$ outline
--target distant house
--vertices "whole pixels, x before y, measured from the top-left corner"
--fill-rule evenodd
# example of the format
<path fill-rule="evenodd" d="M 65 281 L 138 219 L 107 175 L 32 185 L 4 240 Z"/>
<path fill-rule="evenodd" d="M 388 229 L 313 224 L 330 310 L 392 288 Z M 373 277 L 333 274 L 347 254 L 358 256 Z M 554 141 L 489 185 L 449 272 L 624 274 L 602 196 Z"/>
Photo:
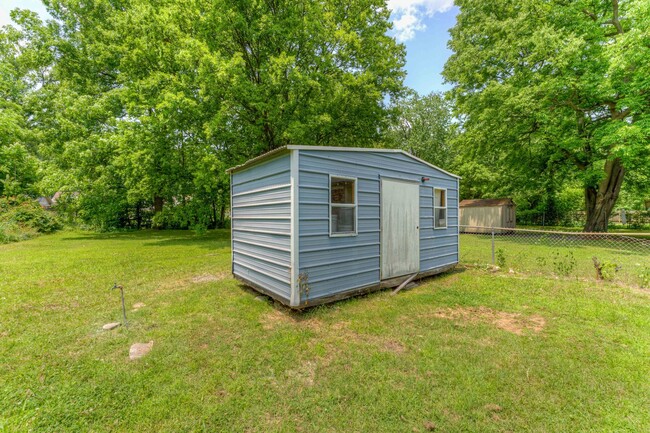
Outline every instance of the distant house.
<path fill-rule="evenodd" d="M 515 206 L 514 202 L 508 198 L 503 199 L 470 199 L 463 200 L 459 203 L 460 219 L 460 226 L 467 226 L 462 229 L 467 232 L 473 232 L 477 233 L 486 232 L 490 232 L 489 228 L 515 228 L 516 223 Z M 489 229 L 482 229 L 478 227 L 483 227 Z"/>
<path fill-rule="evenodd" d="M 50 209 L 53 204 L 53 202 L 51 198 L 44 196 L 42 196 L 38 198 L 37 201 L 42 208 L 45 209 Z"/>
<path fill-rule="evenodd" d="M 63 192 L 59 191 L 52 196 L 53 197 L 42 196 L 37 199 L 37 201 L 42 208 L 50 210 L 52 206 L 55 205 L 60 198 Z"/>

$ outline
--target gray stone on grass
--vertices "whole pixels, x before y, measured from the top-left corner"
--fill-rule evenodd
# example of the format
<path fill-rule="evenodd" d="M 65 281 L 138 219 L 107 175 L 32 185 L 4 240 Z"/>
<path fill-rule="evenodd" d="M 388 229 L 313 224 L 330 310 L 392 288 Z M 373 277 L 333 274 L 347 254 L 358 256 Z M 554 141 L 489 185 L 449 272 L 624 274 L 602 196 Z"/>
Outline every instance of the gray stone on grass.
<path fill-rule="evenodd" d="M 153 346 L 154 341 L 151 341 L 147 343 L 136 343 L 131 346 L 129 352 L 129 356 L 130 360 L 133 360 L 141 358 L 150 352 Z"/>
<path fill-rule="evenodd" d="M 263 295 L 259 295 L 254 298 L 255 300 L 260 301 L 266 302 L 268 299 L 268 297 Z"/>
<path fill-rule="evenodd" d="M 141 302 L 140 302 L 133 304 L 133 311 L 136 311 L 146 306 L 146 304 Z"/>
<path fill-rule="evenodd" d="M 108 331 L 108 330 L 112 330 L 120 326 L 122 324 L 119 322 L 111 322 L 113 323 L 108 323 L 104 325 L 103 325 L 102 329 Z"/>

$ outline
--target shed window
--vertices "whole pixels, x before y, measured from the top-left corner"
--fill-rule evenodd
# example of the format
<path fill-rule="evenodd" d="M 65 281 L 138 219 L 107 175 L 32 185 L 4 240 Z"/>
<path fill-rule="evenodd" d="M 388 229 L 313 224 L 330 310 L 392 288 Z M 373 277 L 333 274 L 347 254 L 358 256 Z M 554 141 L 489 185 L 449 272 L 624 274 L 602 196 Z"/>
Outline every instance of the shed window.
<path fill-rule="evenodd" d="M 356 179 L 352 178 L 330 177 L 330 235 L 356 235 L 356 218 L 357 206 Z"/>
<path fill-rule="evenodd" d="M 439 189 L 435 188 L 434 191 L 434 228 L 447 228 L 447 204 L 446 189 Z"/>

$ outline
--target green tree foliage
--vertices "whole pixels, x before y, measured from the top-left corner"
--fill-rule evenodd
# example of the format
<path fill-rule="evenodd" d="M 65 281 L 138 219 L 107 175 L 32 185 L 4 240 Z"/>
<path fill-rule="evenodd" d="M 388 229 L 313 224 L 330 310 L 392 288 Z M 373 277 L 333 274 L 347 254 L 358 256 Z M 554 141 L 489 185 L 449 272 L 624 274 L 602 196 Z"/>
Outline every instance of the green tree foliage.
<path fill-rule="evenodd" d="M 33 100 L 32 125 L 40 134 L 39 156 L 49 164 L 40 185 L 65 190 L 74 198 L 74 209 L 84 220 L 107 227 L 143 223 L 154 209 L 153 225 L 165 227 L 213 227 L 224 220 L 229 188 L 225 168 L 285 144 L 371 145 L 385 128 L 388 110 L 384 102 L 402 91 L 404 48 L 387 35 L 389 13 L 382 0 L 323 1 L 121 0 L 45 0 L 48 10 L 55 20 L 45 25 L 33 19 L 19 21 L 28 48 L 37 54 L 42 46 L 54 55 L 55 62 L 43 55 L 34 70 L 46 66 L 43 83 L 30 87 Z"/>
<path fill-rule="evenodd" d="M 6 146 L 0 146 L 0 196 L 13 196 L 23 194 L 34 194 L 34 185 L 37 181 L 38 160 L 28 152 L 24 145 L 20 143 L 13 143 Z"/>
<path fill-rule="evenodd" d="M 431 93 L 423 97 L 412 91 L 397 100 L 394 106 L 394 120 L 386 133 L 385 141 L 388 146 L 394 148 L 401 148 L 418 157 L 441 167 L 451 170 L 457 157 L 457 153 L 452 143 L 455 132 L 455 126 L 453 121 L 451 104 L 439 93 Z"/>
<path fill-rule="evenodd" d="M 27 99 L 30 82 L 34 83 L 34 77 L 29 76 L 31 60 L 29 55 L 25 55 L 22 45 L 24 41 L 23 35 L 15 29 L 8 27 L 0 32 L 0 196 L 12 196 L 24 194 L 35 194 L 35 184 L 37 180 L 38 162 L 33 153 L 34 136 L 29 127 L 29 112 L 26 108 Z M 16 19 L 21 19 L 18 14 L 13 14 Z"/>
<path fill-rule="evenodd" d="M 585 231 L 606 231 L 608 218 L 618 198 L 626 173 L 646 170 L 649 165 L 650 109 L 650 3 L 645 0 L 632 0 L 620 3 L 616 0 L 581 0 L 572 2 L 525 0 L 498 0 L 491 2 L 459 0 L 460 13 L 449 44 L 454 52 L 445 66 L 444 75 L 455 86 L 452 92 L 462 124 L 461 144 L 472 150 L 465 160 L 473 159 L 487 168 L 486 178 L 500 185 L 517 185 L 530 191 L 556 191 L 568 180 L 575 179 L 583 185 L 587 215 Z"/>

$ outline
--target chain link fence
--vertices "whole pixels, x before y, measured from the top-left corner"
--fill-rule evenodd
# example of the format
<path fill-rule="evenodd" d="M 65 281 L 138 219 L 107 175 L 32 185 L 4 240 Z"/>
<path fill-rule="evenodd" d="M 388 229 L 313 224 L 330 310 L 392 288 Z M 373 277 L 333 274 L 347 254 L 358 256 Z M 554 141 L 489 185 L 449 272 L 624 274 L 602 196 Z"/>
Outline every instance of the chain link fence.
<path fill-rule="evenodd" d="M 466 226 L 459 226 L 460 234 L 460 261 L 465 264 L 485 266 L 494 265 L 504 271 L 578 278 L 616 281 L 627 285 L 645 288 L 650 288 L 650 233 L 625 233 L 621 234 L 576 232 Z"/>

